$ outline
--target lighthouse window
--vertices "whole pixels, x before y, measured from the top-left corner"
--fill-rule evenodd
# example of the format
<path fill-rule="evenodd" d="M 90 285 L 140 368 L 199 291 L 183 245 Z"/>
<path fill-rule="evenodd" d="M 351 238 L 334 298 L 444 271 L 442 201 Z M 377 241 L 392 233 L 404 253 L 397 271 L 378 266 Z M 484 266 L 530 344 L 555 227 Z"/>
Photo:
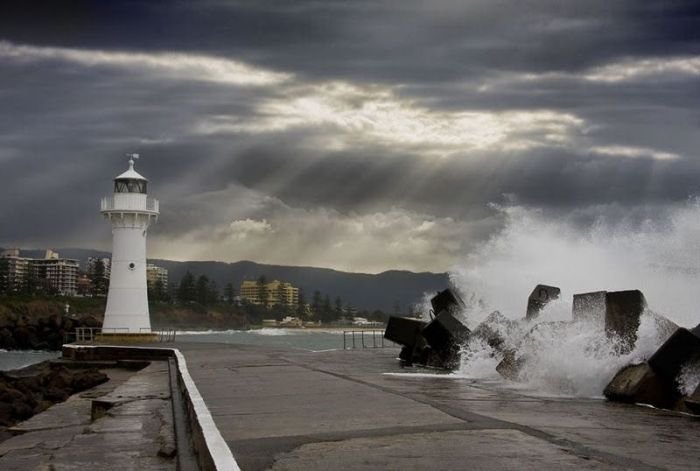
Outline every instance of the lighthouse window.
<path fill-rule="evenodd" d="M 122 179 L 118 180 L 115 180 L 114 191 L 116 193 L 140 193 L 147 194 L 147 182 L 143 180 L 127 179 Z"/>

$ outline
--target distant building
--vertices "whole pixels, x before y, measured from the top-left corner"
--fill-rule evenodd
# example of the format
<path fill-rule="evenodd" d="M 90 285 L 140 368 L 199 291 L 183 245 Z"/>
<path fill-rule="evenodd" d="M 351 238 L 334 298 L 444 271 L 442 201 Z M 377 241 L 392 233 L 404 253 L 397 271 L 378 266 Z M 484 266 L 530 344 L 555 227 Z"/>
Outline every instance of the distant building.
<path fill-rule="evenodd" d="M 269 308 L 277 305 L 281 305 L 291 307 L 297 307 L 299 303 L 299 289 L 293 286 L 289 283 L 276 280 L 263 284 L 257 281 L 247 280 L 242 282 L 240 289 L 240 296 L 243 301 L 257 305 L 264 305 Z"/>
<path fill-rule="evenodd" d="M 31 259 L 20 256 L 20 250 L 16 248 L 5 250 L 0 256 L 0 288 L 8 292 L 20 292 L 26 287 L 30 271 L 30 263 Z"/>
<path fill-rule="evenodd" d="M 147 282 L 148 288 L 153 289 L 157 281 L 161 281 L 163 290 L 168 290 L 168 271 L 166 268 L 154 265 L 149 263 L 146 270 Z"/>
<path fill-rule="evenodd" d="M 32 281 L 36 281 L 39 285 L 64 296 L 75 296 L 77 293 L 77 282 L 80 265 L 78 260 L 61 258 L 57 252 L 47 248 L 44 259 L 30 259 L 30 276 Z"/>
<path fill-rule="evenodd" d="M 60 258 L 59 254 L 49 249 L 47 250 L 43 259 L 37 259 L 21 257 L 19 249 L 11 249 L 5 251 L 0 257 L 0 283 L 3 289 L 9 292 L 18 292 L 27 289 L 32 291 L 39 290 L 44 290 L 67 296 L 73 296 L 77 294 L 77 283 L 79 268 L 79 261 L 72 259 Z"/>

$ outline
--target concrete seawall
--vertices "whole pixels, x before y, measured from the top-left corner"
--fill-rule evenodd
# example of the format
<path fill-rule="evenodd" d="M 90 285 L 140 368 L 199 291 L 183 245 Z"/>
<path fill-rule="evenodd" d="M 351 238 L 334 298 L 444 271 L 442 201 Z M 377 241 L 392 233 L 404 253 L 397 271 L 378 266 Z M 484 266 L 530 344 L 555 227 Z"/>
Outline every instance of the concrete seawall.
<path fill-rule="evenodd" d="M 194 451 L 199 468 L 203 471 L 225 470 L 236 471 L 240 469 L 229 448 L 219 432 L 206 405 L 190 375 L 185 358 L 179 350 L 171 348 L 124 346 L 70 345 L 64 345 L 63 350 L 63 358 L 78 361 L 85 361 L 136 360 L 161 360 L 168 361 L 176 367 L 174 384 L 178 389 L 179 394 L 182 398 L 182 404 L 176 404 L 184 409 L 190 437 L 190 443 Z M 178 469 L 187 469 L 179 464 Z"/>

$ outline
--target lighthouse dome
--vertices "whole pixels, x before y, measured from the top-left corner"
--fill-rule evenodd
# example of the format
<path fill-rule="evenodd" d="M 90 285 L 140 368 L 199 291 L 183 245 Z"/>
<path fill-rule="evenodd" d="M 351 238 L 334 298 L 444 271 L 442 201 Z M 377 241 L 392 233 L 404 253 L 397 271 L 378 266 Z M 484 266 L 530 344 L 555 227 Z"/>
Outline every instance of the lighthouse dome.
<path fill-rule="evenodd" d="M 129 159 L 129 169 L 125 172 L 115 178 L 114 191 L 116 193 L 138 193 L 147 194 L 147 179 L 134 170 L 134 159 Z"/>

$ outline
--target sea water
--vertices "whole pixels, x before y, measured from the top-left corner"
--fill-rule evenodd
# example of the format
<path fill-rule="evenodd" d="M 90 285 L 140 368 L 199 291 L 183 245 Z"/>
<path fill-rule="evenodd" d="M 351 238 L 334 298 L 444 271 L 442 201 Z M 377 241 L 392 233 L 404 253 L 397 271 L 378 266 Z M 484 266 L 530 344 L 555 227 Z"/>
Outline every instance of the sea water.
<path fill-rule="evenodd" d="M 57 351 L 12 351 L 0 350 L 0 371 L 6 371 L 21 368 L 47 360 L 57 358 L 62 354 Z"/>

